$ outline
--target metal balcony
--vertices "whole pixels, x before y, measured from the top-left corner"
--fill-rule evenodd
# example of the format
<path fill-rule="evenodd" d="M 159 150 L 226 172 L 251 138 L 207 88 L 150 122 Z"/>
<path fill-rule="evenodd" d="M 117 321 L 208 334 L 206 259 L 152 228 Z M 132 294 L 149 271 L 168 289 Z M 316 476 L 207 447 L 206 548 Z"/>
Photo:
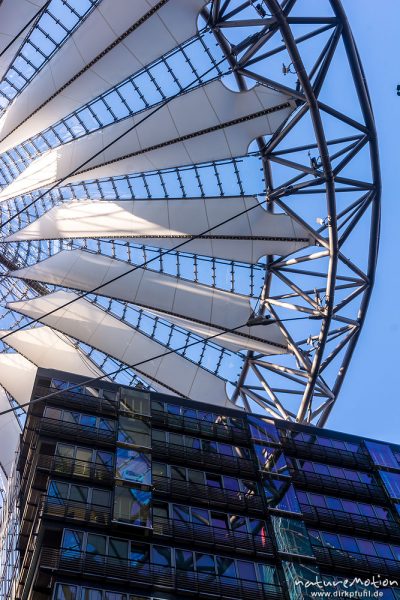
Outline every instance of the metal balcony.
<path fill-rule="evenodd" d="M 159 441 L 153 441 L 152 446 L 153 457 L 165 460 L 170 460 L 179 464 L 191 465 L 210 469 L 225 472 L 248 476 L 254 476 L 257 472 L 255 463 L 250 459 L 235 457 L 223 454 L 204 451 L 199 449 L 195 449 Z"/>
<path fill-rule="evenodd" d="M 241 429 L 237 427 L 214 423 L 190 417 L 172 414 L 162 411 L 152 410 L 152 422 L 154 426 L 160 426 L 175 431 L 180 431 L 198 435 L 204 437 L 210 437 L 214 439 L 218 439 L 224 441 L 248 444 L 250 440 L 246 428 Z"/>
<path fill-rule="evenodd" d="M 254 535 L 245 532 L 235 531 L 217 527 L 200 524 L 196 524 L 179 520 L 157 517 L 153 517 L 153 535 L 158 536 L 169 537 L 184 543 L 189 543 L 190 547 L 198 545 L 211 547 L 222 551 L 233 550 L 237 553 L 271 555 L 273 554 L 273 546 L 270 538 L 260 534 Z"/>
<path fill-rule="evenodd" d="M 108 507 L 91 504 L 71 500 L 67 500 L 46 496 L 41 497 L 41 516 L 56 519 L 77 521 L 84 522 L 87 526 L 88 524 L 99 525 L 109 525 L 111 521 L 111 509 Z"/>
<path fill-rule="evenodd" d="M 57 474 L 66 477 L 97 481 L 111 484 L 114 480 L 114 468 L 92 462 L 82 461 L 77 459 L 54 456 L 40 455 L 37 462 L 37 469 L 54 474 Z"/>
<path fill-rule="evenodd" d="M 290 456 L 306 458 L 330 464 L 352 468 L 371 469 L 371 461 L 368 454 L 357 452 L 357 453 L 342 449 L 338 449 L 320 445 L 317 443 L 310 443 L 285 437 L 282 441 L 284 452 Z"/>
<path fill-rule="evenodd" d="M 400 540 L 400 526 L 397 522 L 393 521 L 360 515 L 348 512 L 334 510 L 302 504 L 300 504 L 303 515 L 305 521 L 309 524 L 332 528 L 335 530 L 350 531 L 361 535 L 365 534 L 380 538 Z"/>
<path fill-rule="evenodd" d="M 386 576 L 400 579 L 400 562 L 395 560 L 388 559 L 352 552 L 345 551 L 337 549 L 318 546 L 313 546 L 313 551 L 318 562 L 322 564 L 325 569 L 328 568 L 336 569 L 345 572 L 349 572 L 354 576 L 357 574 L 365 573 L 369 576 Z"/>
<path fill-rule="evenodd" d="M 295 485 L 301 489 L 314 490 L 318 492 L 322 491 L 327 494 L 332 493 L 341 497 L 356 499 L 378 501 L 387 501 L 387 497 L 383 489 L 375 483 L 368 484 L 357 481 L 351 481 L 346 479 L 333 477 L 328 475 L 322 475 L 307 471 L 303 471 L 293 470 L 291 474 Z"/>
<path fill-rule="evenodd" d="M 119 402 L 117 399 L 113 400 L 109 398 L 96 397 L 92 395 L 88 394 L 77 393 L 76 391 L 65 391 L 54 388 L 36 385 L 34 391 L 34 395 L 35 401 L 52 393 L 52 397 L 48 399 L 49 404 L 59 405 L 58 404 L 75 406 L 73 407 L 78 410 L 93 412 L 112 415 L 116 414 L 119 406 Z"/>
<path fill-rule="evenodd" d="M 197 504 L 206 505 L 220 510 L 245 512 L 251 514 L 259 515 L 264 513 L 264 508 L 261 496 L 254 494 L 247 494 L 243 492 L 213 487 L 166 477 L 154 475 L 153 480 L 154 491 L 155 495 L 163 495 L 180 500 L 191 501 Z"/>
<path fill-rule="evenodd" d="M 86 426 L 74 423 L 70 423 L 56 419 L 52 419 L 47 417 L 43 417 L 39 419 L 35 418 L 32 425 L 41 435 L 47 435 L 61 439 L 71 440 L 82 443 L 89 442 L 96 442 L 102 445 L 109 445 L 115 443 L 116 435 L 116 429 L 112 430 Z"/>
<path fill-rule="evenodd" d="M 127 584 L 129 588 L 134 590 L 160 588 L 173 591 L 173 594 L 207 599 L 262 600 L 281 600 L 286 597 L 280 586 L 198 572 L 174 569 L 169 567 L 148 563 L 139 563 L 135 561 L 126 559 L 120 559 L 70 550 L 59 550 L 51 548 L 42 548 L 39 563 L 40 568 L 65 574 L 84 574 L 86 578 L 116 579 Z"/>

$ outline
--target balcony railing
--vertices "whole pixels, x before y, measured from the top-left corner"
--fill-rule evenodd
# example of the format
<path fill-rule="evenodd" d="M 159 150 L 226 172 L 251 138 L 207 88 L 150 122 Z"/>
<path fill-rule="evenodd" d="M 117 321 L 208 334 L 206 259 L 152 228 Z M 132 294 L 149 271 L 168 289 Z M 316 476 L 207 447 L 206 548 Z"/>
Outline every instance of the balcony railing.
<path fill-rule="evenodd" d="M 256 467 L 254 462 L 250 459 L 231 456 L 225 454 L 209 452 L 201 450 L 154 440 L 152 443 L 152 450 L 154 458 L 161 458 L 164 460 L 171 460 L 175 462 L 200 466 L 214 470 L 246 475 L 251 476 L 256 474 Z"/>
<path fill-rule="evenodd" d="M 210 546 L 223 549 L 233 549 L 237 552 L 265 554 L 273 554 L 273 546 L 265 531 L 254 535 L 246 532 L 234 531 L 223 528 L 200 524 L 196 524 L 175 519 L 171 519 L 159 517 L 153 517 L 153 533 L 156 535 L 171 537 L 175 540 L 181 540 L 186 543 L 196 544 Z"/>
<path fill-rule="evenodd" d="M 66 500 L 47 496 L 43 496 L 41 500 L 41 515 L 45 517 L 66 520 L 82 521 L 88 524 L 94 524 L 109 525 L 111 521 L 111 514 L 110 507 L 103 506 L 70 500 Z"/>
<path fill-rule="evenodd" d="M 105 429 L 96 427 L 91 427 L 75 423 L 71 423 L 47 417 L 43 417 L 35 420 L 34 426 L 38 432 L 64 439 L 64 438 L 82 442 L 90 441 L 98 442 L 102 444 L 111 444 L 115 442 L 116 434 L 116 430 Z"/>
<path fill-rule="evenodd" d="M 148 563 L 139 563 L 133 560 L 121 559 L 81 552 L 73 550 L 57 550 L 49 548 L 42 548 L 40 562 L 40 568 L 68 573 L 83 574 L 88 577 L 107 579 L 117 579 L 136 591 L 142 588 L 160 588 L 170 590 L 179 595 L 199 595 L 203 598 L 235 599 L 240 598 L 251 600 L 260 599 L 281 600 L 285 597 L 282 588 L 276 585 L 198 572 L 174 569 L 169 567 Z"/>
<path fill-rule="evenodd" d="M 82 461 L 77 459 L 55 456 L 40 455 L 37 462 L 37 468 L 41 470 L 62 475 L 63 476 L 76 478 L 89 479 L 104 482 L 114 482 L 114 468 L 92 462 Z"/>
<path fill-rule="evenodd" d="M 352 552 L 345 551 L 337 549 L 318 546 L 313 546 L 313 550 L 318 562 L 322 563 L 324 567 L 335 568 L 344 571 L 349 571 L 354 575 L 360 572 L 364 572 L 369 575 L 381 576 L 386 576 L 400 578 L 400 562 L 395 560 L 388 559 Z"/>
<path fill-rule="evenodd" d="M 177 431 L 184 431 L 192 433 L 196 433 L 202 436 L 240 443 L 249 443 L 249 436 L 245 428 L 241 429 L 237 427 L 216 423 L 209 422 L 191 417 L 176 415 L 161 411 L 156 410 L 152 410 L 152 423 L 156 426 L 160 426 Z"/>
<path fill-rule="evenodd" d="M 400 539 L 400 525 L 393 520 L 386 520 L 373 517 L 369 517 L 348 512 L 333 510 L 320 507 L 311 506 L 306 504 L 300 504 L 305 521 L 314 524 L 333 527 L 334 529 L 349 530 L 373 535 L 377 537 Z"/>
<path fill-rule="evenodd" d="M 369 456 L 362 452 L 352 452 L 348 450 L 333 448 L 320 445 L 317 443 L 311 443 L 285 437 L 282 442 L 285 453 L 295 456 L 310 458 L 324 462 L 337 465 L 359 468 L 371 468 L 371 463 Z"/>
<path fill-rule="evenodd" d="M 67 403 L 74 406 L 78 409 L 93 411 L 104 414 L 115 414 L 119 406 L 118 400 L 116 399 L 98 397 L 88 394 L 77 393 L 76 391 L 69 391 L 57 390 L 56 388 L 41 386 L 36 386 L 34 392 L 34 398 L 37 399 L 52 394 L 56 394 L 48 401 L 52 404 L 62 403 L 64 405 Z"/>
<path fill-rule="evenodd" d="M 264 508 L 262 498 L 258 495 L 204 485 L 161 476 L 153 475 L 154 493 L 160 495 L 164 494 L 182 500 L 190 500 L 213 507 L 220 509 L 243 511 L 251 513 L 260 514 L 264 512 Z"/>
<path fill-rule="evenodd" d="M 335 494 L 339 494 L 340 497 L 357 498 L 364 500 L 369 500 L 386 501 L 387 497 L 383 489 L 375 483 L 364 483 L 326 475 L 322 475 L 307 471 L 303 471 L 293 470 L 291 474 L 294 482 L 297 486 L 308 490 L 323 491 L 328 494 L 331 492 Z"/>

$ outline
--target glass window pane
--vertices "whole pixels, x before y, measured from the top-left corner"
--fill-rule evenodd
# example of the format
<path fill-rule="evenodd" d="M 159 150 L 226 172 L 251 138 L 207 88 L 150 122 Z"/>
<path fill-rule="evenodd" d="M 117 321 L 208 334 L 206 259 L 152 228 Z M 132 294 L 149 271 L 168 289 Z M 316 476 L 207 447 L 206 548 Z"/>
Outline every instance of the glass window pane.
<path fill-rule="evenodd" d="M 151 447 L 151 431 L 149 423 L 139 419 L 132 419 L 128 417 L 124 417 L 120 416 L 118 426 L 119 424 L 118 435 L 118 441 L 129 444 L 145 447 Z"/>
<path fill-rule="evenodd" d="M 282 517 L 272 516 L 272 522 L 278 546 L 278 550 L 284 552 L 292 554 L 297 554 L 307 556 L 313 556 L 311 544 L 308 535 L 307 530 L 303 522 L 292 519 Z"/>
<path fill-rule="evenodd" d="M 345 550 L 351 552 L 359 553 L 359 549 L 357 543 L 355 539 L 348 536 L 345 536 L 341 535 L 340 538 L 340 545 L 335 546 L 335 547 L 339 547 L 341 546 L 343 550 Z M 339 536 L 335 536 L 336 539 Z M 326 534 L 323 535 L 326 537 Z"/>
<path fill-rule="evenodd" d="M 57 420 L 61 420 L 61 416 L 62 412 L 61 409 L 56 408 L 52 407 L 46 407 L 44 412 L 44 416 L 47 418 Z"/>
<path fill-rule="evenodd" d="M 215 567 L 214 556 L 206 554 L 195 553 L 196 561 L 196 568 L 197 572 L 215 574 Z"/>
<path fill-rule="evenodd" d="M 165 477 L 167 477 L 167 465 L 163 463 L 159 463 L 154 461 L 152 463 L 152 471 L 153 475 Z"/>
<path fill-rule="evenodd" d="M 114 519 L 120 521 L 130 523 L 134 525 L 147 527 L 151 525 L 150 518 L 151 492 L 130 488 L 120 486 L 116 486 L 115 490 L 114 505 Z"/>
<path fill-rule="evenodd" d="M 258 566 L 260 577 L 261 582 L 267 584 L 271 584 L 273 585 L 277 583 L 276 568 L 270 565 L 265 565 L 259 564 Z"/>
<path fill-rule="evenodd" d="M 122 560 L 128 559 L 129 549 L 129 542 L 126 540 L 122 540 L 113 538 L 109 538 L 108 553 L 110 557 Z"/>
<path fill-rule="evenodd" d="M 60 482 L 51 481 L 48 488 L 48 495 L 52 500 L 53 502 L 58 499 L 59 500 L 63 500 L 68 498 L 68 494 L 69 488 L 68 484 Z"/>
<path fill-rule="evenodd" d="M 90 554 L 99 555 L 105 556 L 106 552 L 106 537 L 104 536 L 89 533 L 87 535 L 86 552 Z"/>
<path fill-rule="evenodd" d="M 78 531 L 70 530 L 64 530 L 63 541 L 62 549 L 63 548 L 62 554 L 63 558 L 76 558 L 82 550 L 83 538 L 83 533 Z"/>
<path fill-rule="evenodd" d="M 89 415 L 81 415 L 80 419 L 80 423 L 81 425 L 86 427 L 95 428 L 97 423 L 97 420 L 95 416 Z"/>
<path fill-rule="evenodd" d="M 92 494 L 91 501 L 92 505 L 107 507 L 110 505 L 110 492 L 105 490 L 94 489 L 92 490 Z"/>
<path fill-rule="evenodd" d="M 204 474 L 203 472 L 191 469 L 188 469 L 188 480 L 189 482 L 197 484 L 204 485 Z"/>
<path fill-rule="evenodd" d="M 253 416 L 254 415 L 247 415 L 247 419 L 250 426 L 251 435 L 253 439 L 264 441 L 268 441 L 272 442 L 279 443 L 280 441 L 277 429 L 272 421 L 266 418 Z"/>
<path fill-rule="evenodd" d="M 72 585 L 66 584 L 57 584 L 55 593 L 54 600 L 77 600 L 77 587 Z"/>
<path fill-rule="evenodd" d="M 334 510 L 339 510 L 339 511 L 343 510 L 342 504 L 341 500 L 340 500 L 336 498 L 327 496 L 326 499 L 326 503 L 328 508 Z"/>
<path fill-rule="evenodd" d="M 121 388 L 120 393 L 121 409 L 131 413 L 139 415 L 150 416 L 150 394 L 147 392 L 140 391 L 127 388 Z"/>
<path fill-rule="evenodd" d="M 128 448 L 117 448 L 116 457 L 117 455 L 116 476 L 117 478 L 146 485 L 151 485 L 151 459 L 150 454 L 142 451 L 138 451 Z"/>
<path fill-rule="evenodd" d="M 397 469 L 399 468 L 399 464 L 396 459 L 391 448 L 387 444 L 369 441 L 365 441 L 365 444 L 374 463 L 379 466 L 389 467 Z"/>
<path fill-rule="evenodd" d="M 188 522 L 190 521 L 190 511 L 188 506 L 184 505 L 180 505 L 174 504 L 173 507 L 173 519 L 181 521 Z"/>
<path fill-rule="evenodd" d="M 96 463 L 97 465 L 106 467 L 108 469 L 112 469 L 114 462 L 114 455 L 111 453 L 103 451 L 97 451 L 96 454 Z"/>
<path fill-rule="evenodd" d="M 88 499 L 88 488 L 86 487 L 72 484 L 70 490 L 70 494 L 69 498 L 74 501 L 86 503 Z"/>
<path fill-rule="evenodd" d="M 330 533 L 326 532 L 321 532 L 321 538 L 325 546 L 333 548 L 340 548 L 341 546 L 338 536 L 335 534 Z"/>
<path fill-rule="evenodd" d="M 381 477 L 386 489 L 389 494 L 391 498 L 400 499 L 400 473 L 395 473 L 383 471 L 379 471 Z"/>
<path fill-rule="evenodd" d="M 255 567 L 254 563 L 249 562 L 240 560 L 237 561 L 238 577 L 241 579 L 252 581 L 255 581 L 256 579 Z"/>
<path fill-rule="evenodd" d="M 269 478 L 264 480 L 264 491 L 267 502 L 270 507 L 285 511 L 300 513 L 301 511 L 293 485 L 288 481 Z"/>
<path fill-rule="evenodd" d="M 186 469 L 183 467 L 178 467 L 172 466 L 171 469 L 171 478 L 176 479 L 182 481 L 186 481 Z"/>
<path fill-rule="evenodd" d="M 217 556 L 216 558 L 217 574 L 221 577 L 225 577 L 236 578 L 236 573 L 235 562 L 233 559 L 225 557 Z"/>
<path fill-rule="evenodd" d="M 193 524 L 198 525 L 204 525 L 209 526 L 210 524 L 209 512 L 205 509 L 192 507 L 191 511 Z"/>
<path fill-rule="evenodd" d="M 168 547 L 160 546 L 152 546 L 151 553 L 152 551 L 152 562 L 159 566 L 167 567 L 171 567 L 172 562 L 171 555 L 172 549 Z"/>
<path fill-rule="evenodd" d="M 57 446 L 56 451 L 56 455 L 67 458 L 73 458 L 74 456 L 75 451 L 75 447 L 70 445 L 64 444 L 60 444 L 60 442 Z"/>
<path fill-rule="evenodd" d="M 176 566 L 177 570 L 192 571 L 194 570 L 193 552 L 189 551 L 176 549 L 175 552 L 175 556 Z"/>

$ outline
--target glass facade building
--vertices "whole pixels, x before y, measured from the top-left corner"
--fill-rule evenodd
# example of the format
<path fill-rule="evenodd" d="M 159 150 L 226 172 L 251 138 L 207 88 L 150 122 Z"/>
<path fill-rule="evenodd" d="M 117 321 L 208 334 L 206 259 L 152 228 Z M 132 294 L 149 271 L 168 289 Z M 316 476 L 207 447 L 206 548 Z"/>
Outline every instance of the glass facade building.
<path fill-rule="evenodd" d="M 2 530 L 8 541 L 7 559 L 2 557 L 2 597 L 23 600 L 99 600 L 252 599 L 293 600 L 316 597 L 315 592 L 360 594 L 351 597 L 399 598 L 400 570 L 400 446 L 272 419 L 101 381 L 88 387 L 80 376 L 39 369 L 22 437 L 15 476 L 19 516 L 5 509 Z"/>

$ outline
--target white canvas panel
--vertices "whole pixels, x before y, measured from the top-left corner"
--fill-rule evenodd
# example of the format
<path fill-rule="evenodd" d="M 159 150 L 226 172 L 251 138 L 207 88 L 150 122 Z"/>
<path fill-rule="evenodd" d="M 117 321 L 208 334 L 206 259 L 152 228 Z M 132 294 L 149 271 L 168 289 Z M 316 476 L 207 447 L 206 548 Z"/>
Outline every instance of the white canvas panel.
<path fill-rule="evenodd" d="M 263 256 L 270 254 L 287 255 L 309 244 L 309 234 L 289 216 L 281 214 L 272 214 L 263 209 L 254 197 L 222 197 L 224 198 L 159 199 L 128 201 L 116 201 L 76 200 L 54 207 L 28 226 L 6 238 L 7 242 L 18 241 L 81 238 L 121 238 L 132 239 L 138 243 L 166 249 L 171 249 L 188 237 L 215 228 L 207 234 L 207 238 L 190 241 L 182 247 L 183 251 L 212 257 L 251 263 L 255 263 Z M 249 211 L 219 227 L 214 226 L 248 210 Z M 249 236 L 253 239 L 239 239 Z M 225 239 L 216 239 L 222 235 Z"/>
<path fill-rule="evenodd" d="M 0 385 L 13 397 L 15 401 L 22 405 L 30 401 L 37 370 L 37 366 L 23 356 L 17 353 L 9 353 L 11 354 L 2 353 L 0 356 Z"/>
<path fill-rule="evenodd" d="M 132 272 L 132 265 L 109 257 L 81 250 L 61 252 L 37 264 L 12 272 L 17 277 L 57 285 L 82 291 L 90 291 L 94 289 L 101 295 L 133 303 L 146 309 L 155 310 L 168 320 L 169 316 L 178 317 L 182 326 L 201 335 L 207 335 L 207 331 L 216 332 L 215 330 L 232 329 L 245 324 L 252 313 L 249 297 L 189 281 L 160 272 L 137 268 Z M 241 327 L 240 335 L 229 333 L 221 336 L 221 342 L 225 341 L 230 346 L 235 339 L 235 350 L 239 348 L 252 349 L 262 348 L 266 353 L 270 353 L 269 341 L 274 346 L 280 346 L 275 351 L 284 352 L 286 348 L 285 340 L 276 325 L 269 326 Z M 118 277 L 117 281 L 106 283 Z M 252 340 L 245 341 L 248 335 Z"/>
<path fill-rule="evenodd" d="M 258 136 L 271 134 L 290 114 L 292 107 L 286 96 L 272 90 L 265 90 L 258 86 L 249 91 L 238 93 L 230 91 L 219 81 L 215 81 L 173 100 L 153 114 L 152 110 L 128 119 L 49 151 L 37 158 L 9 185 L 0 194 L 0 201 L 50 185 L 61 180 L 65 183 L 141 171 L 166 168 L 238 156 L 245 154 L 251 141 Z M 256 116 L 262 111 L 285 105 L 289 106 L 273 113 Z M 102 151 L 111 142 L 126 133 L 119 141 Z M 98 155 L 82 167 L 94 154 Z M 150 115 L 148 119 L 143 121 L 145 114 Z M 75 170 L 77 175 L 68 177 Z M 133 124 L 137 125 L 133 130 L 129 131 Z"/>
<path fill-rule="evenodd" d="M 230 404 L 226 394 L 225 381 L 177 354 L 162 355 L 169 352 L 164 346 L 146 336 L 84 299 L 79 299 L 77 295 L 69 292 L 59 291 L 46 296 L 26 301 L 10 303 L 8 307 L 32 318 L 38 319 L 45 324 L 106 353 L 128 365 L 140 363 L 139 370 L 147 377 L 161 383 L 168 389 L 191 399 L 225 406 Z M 49 316 L 43 316 L 54 309 L 58 310 Z M 76 300 L 67 307 L 62 307 L 72 300 Z"/>
<path fill-rule="evenodd" d="M 36 327 L 28 329 L 27 328 L 13 333 L 4 339 L 5 343 L 14 349 L 37 366 L 50 369 L 54 369 L 89 377 L 103 374 L 90 359 L 84 355 L 74 343 L 65 336 L 55 331 L 48 327 Z M 9 333 L 6 331 L 0 331 L 0 338 Z"/>
<path fill-rule="evenodd" d="M 23 91 L 17 104 L 10 107 L 5 118 L 1 122 L 0 153 L 37 134 L 114 86 L 195 35 L 197 31 L 197 20 L 199 12 L 207 0 L 171 0 L 142 23 L 123 40 L 63 89 L 59 91 L 109 45 L 136 23 L 156 5 L 159 0 L 118 0 L 118 6 L 114 0 L 103 0 L 99 5 L 80 26 L 30 84 L 29 90 Z"/>
<path fill-rule="evenodd" d="M 0 416 L 0 459 L 1 465 L 8 477 L 16 455 L 21 429 L 13 412 Z M 0 387 L 0 412 L 10 409 L 10 402 L 4 389 Z"/>

